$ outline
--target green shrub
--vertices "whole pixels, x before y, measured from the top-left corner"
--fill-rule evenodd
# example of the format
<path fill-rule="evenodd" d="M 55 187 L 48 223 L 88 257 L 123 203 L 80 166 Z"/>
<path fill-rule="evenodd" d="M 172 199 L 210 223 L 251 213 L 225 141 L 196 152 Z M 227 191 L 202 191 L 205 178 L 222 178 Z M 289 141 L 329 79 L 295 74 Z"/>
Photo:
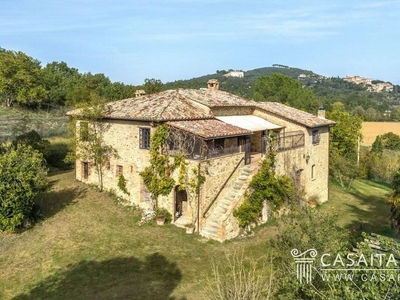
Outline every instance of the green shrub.
<path fill-rule="evenodd" d="M 250 192 L 246 197 L 242 205 L 232 214 L 238 219 L 240 227 L 244 227 L 255 221 L 261 214 L 263 206 L 263 202 L 267 201 L 272 210 L 278 210 L 286 202 L 293 198 L 294 194 L 294 185 L 292 180 L 285 176 L 280 176 L 276 174 L 274 169 L 275 157 L 274 153 L 270 152 L 262 162 L 262 165 L 260 170 L 252 179 L 249 186 L 250 188 Z"/>
<path fill-rule="evenodd" d="M 48 153 L 45 157 L 46 161 L 47 161 L 48 165 L 62 170 L 66 170 L 74 168 L 73 167 L 73 163 L 71 162 L 67 163 L 66 164 L 65 159 L 67 155 L 70 150 L 68 145 L 65 143 L 57 143 L 53 144 L 50 144 L 49 148 L 48 149 Z"/>
<path fill-rule="evenodd" d="M 4 151 L 0 156 L 0 230 L 15 231 L 23 226 L 24 223 L 31 217 L 35 215 L 34 206 L 35 196 L 47 186 L 47 169 L 44 167 L 42 155 L 31 147 L 19 143 L 16 148 L 9 146 L 5 147 Z"/>
<path fill-rule="evenodd" d="M 118 186 L 121 191 L 128 195 L 130 194 L 127 189 L 126 186 L 126 180 L 124 176 L 122 175 L 120 175 L 118 181 Z"/>

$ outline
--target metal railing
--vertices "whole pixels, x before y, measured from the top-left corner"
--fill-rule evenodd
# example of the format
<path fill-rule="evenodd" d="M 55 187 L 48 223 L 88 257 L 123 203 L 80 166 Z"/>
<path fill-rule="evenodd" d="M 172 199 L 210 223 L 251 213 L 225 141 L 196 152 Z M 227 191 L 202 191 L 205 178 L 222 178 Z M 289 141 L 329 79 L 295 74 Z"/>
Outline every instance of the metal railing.
<path fill-rule="evenodd" d="M 229 154 L 233 154 L 241 152 L 240 151 L 240 146 L 233 146 L 225 148 L 221 147 L 220 147 L 209 149 L 208 148 L 207 158 L 212 158 L 221 156 Z"/>

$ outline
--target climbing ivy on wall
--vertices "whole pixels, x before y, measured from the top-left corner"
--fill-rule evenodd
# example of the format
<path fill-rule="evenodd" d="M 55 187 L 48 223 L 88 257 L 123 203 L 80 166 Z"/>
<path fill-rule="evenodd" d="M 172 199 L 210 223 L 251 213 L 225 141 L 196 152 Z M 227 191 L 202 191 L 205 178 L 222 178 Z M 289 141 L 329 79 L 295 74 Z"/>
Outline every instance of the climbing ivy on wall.
<path fill-rule="evenodd" d="M 175 181 L 171 176 L 177 167 L 178 168 L 184 161 L 184 155 L 175 156 L 172 160 L 166 151 L 165 147 L 168 137 L 168 127 L 164 124 L 159 126 L 158 126 L 152 135 L 150 141 L 150 165 L 145 168 L 140 174 L 143 179 L 145 185 L 151 194 L 153 199 L 155 202 L 155 207 L 158 207 L 158 197 L 161 195 L 168 196 L 175 185 Z"/>
<path fill-rule="evenodd" d="M 294 186 L 293 182 L 290 178 L 276 174 L 274 168 L 276 152 L 267 152 L 267 157 L 262 162 L 261 169 L 252 179 L 249 186 L 250 190 L 241 206 L 236 209 L 233 214 L 238 220 L 241 227 L 244 227 L 254 222 L 260 217 L 262 210 L 264 201 L 266 201 L 272 210 L 277 210 L 282 207 L 283 204 L 293 198 L 294 194 Z"/>

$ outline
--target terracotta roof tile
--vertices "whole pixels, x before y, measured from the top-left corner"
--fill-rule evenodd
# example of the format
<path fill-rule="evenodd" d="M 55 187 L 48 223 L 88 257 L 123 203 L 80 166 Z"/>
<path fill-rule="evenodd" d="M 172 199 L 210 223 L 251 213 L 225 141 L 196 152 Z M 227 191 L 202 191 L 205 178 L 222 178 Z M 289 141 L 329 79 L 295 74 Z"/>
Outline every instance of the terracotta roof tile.
<path fill-rule="evenodd" d="M 310 128 L 317 127 L 328 126 L 332 126 L 337 123 L 327 119 L 320 118 L 314 115 L 285 105 L 280 103 L 274 102 L 256 102 L 252 101 L 255 106 L 263 110 L 282 117 Z"/>
<path fill-rule="evenodd" d="M 165 123 L 168 125 L 182 130 L 199 136 L 205 139 L 209 139 L 213 138 L 234 136 L 249 135 L 253 133 L 248 130 L 240 128 L 236 126 L 225 123 L 216 119 L 209 119 L 207 120 L 201 120 L 179 121 L 170 121 Z"/>

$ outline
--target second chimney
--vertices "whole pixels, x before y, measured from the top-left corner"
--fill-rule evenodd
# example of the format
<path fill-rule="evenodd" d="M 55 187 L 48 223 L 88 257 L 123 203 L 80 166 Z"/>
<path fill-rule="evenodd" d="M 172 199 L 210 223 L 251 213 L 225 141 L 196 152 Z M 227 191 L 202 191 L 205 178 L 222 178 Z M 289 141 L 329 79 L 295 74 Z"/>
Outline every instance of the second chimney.
<path fill-rule="evenodd" d="M 318 110 L 318 115 L 317 113 L 318 118 L 325 119 L 325 110 L 323 106 L 320 106 Z"/>
<path fill-rule="evenodd" d="M 219 83 L 217 79 L 210 79 L 207 83 L 208 90 L 219 90 Z"/>

